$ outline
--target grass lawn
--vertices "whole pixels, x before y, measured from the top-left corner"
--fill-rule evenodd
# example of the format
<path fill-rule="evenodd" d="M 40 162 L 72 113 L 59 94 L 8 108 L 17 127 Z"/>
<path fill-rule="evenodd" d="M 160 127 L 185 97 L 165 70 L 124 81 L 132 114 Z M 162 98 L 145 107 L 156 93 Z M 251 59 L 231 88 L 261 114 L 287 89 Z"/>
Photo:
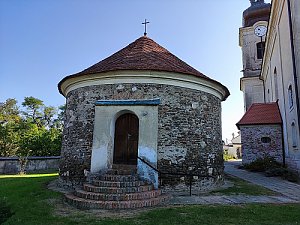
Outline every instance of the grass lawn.
<path fill-rule="evenodd" d="M 51 224 L 55 225 L 66 224 L 78 224 L 82 225 L 87 224 L 99 224 L 103 225 L 116 224 L 124 224 L 133 225 L 137 224 L 150 225 L 176 224 L 181 225 L 190 224 L 213 225 L 230 225 L 281 225 L 279 224 L 289 225 L 300 224 L 300 204 L 273 205 L 269 204 L 254 204 L 234 206 L 194 206 L 168 207 L 145 210 L 133 213 L 131 217 L 122 216 L 122 212 L 110 218 L 98 217 L 94 215 L 102 213 L 105 211 L 92 211 L 96 214 L 87 211 L 82 211 L 74 209 L 65 211 L 67 213 L 61 214 L 57 213 L 59 207 L 63 209 L 70 208 L 62 203 L 62 194 L 47 189 L 45 184 L 57 178 L 57 174 L 36 174 L 38 175 L 12 176 L 0 176 L 0 202 L 4 202 L 10 207 L 13 215 L 2 224 L 19 225 L 32 225 L 39 224 L 46 225 Z M 3 214 L 0 210 L 0 222 Z"/>
<path fill-rule="evenodd" d="M 225 179 L 228 181 L 234 184 L 234 186 L 226 189 L 221 190 L 217 190 L 210 193 L 216 194 L 231 195 L 235 195 L 240 194 L 257 196 L 264 195 L 270 196 L 275 195 L 277 195 L 277 193 L 270 190 L 261 186 L 256 185 L 236 177 L 235 177 L 227 175 L 226 174 Z"/>

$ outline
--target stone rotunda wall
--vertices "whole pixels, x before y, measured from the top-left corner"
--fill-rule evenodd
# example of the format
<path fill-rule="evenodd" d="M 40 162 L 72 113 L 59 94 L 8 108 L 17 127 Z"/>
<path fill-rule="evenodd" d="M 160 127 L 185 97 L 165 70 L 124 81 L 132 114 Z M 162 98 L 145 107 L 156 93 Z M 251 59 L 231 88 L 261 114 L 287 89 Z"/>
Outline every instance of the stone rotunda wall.
<path fill-rule="evenodd" d="M 158 107 L 158 131 L 157 164 L 158 169 L 164 172 L 181 173 L 189 173 L 196 174 L 193 178 L 193 186 L 202 190 L 219 184 L 223 182 L 223 165 L 221 135 L 221 100 L 213 95 L 202 91 L 162 84 L 108 84 L 104 85 L 100 85 L 81 87 L 71 91 L 66 96 L 67 102 L 64 133 L 63 134 L 62 155 L 60 166 L 60 177 L 64 183 L 74 184 L 78 184 L 84 181 L 86 173 L 90 171 L 93 139 L 93 133 L 95 114 L 95 101 L 100 100 L 154 99 L 159 98 L 161 103 Z M 189 182 L 187 177 L 172 176 L 163 180 L 164 184 L 173 189 L 186 190 Z M 204 179 L 200 176 L 212 176 L 212 178 Z"/>

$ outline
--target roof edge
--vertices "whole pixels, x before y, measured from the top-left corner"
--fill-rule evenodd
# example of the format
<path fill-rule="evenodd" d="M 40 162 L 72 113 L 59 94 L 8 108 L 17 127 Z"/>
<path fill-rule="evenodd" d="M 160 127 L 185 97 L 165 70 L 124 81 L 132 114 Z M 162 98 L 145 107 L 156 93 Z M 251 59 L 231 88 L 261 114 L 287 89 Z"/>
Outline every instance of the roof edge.
<path fill-rule="evenodd" d="M 222 95 L 222 99 L 220 100 L 224 101 L 227 99 L 230 94 L 228 88 L 219 82 L 205 76 L 198 76 L 190 74 L 187 74 L 175 72 L 166 71 L 148 70 L 114 70 L 116 71 L 111 71 L 93 74 L 84 74 L 77 76 L 79 75 L 70 75 L 62 79 L 58 84 L 58 89 L 60 93 L 61 94 L 66 97 L 66 94 L 63 87 L 64 83 L 72 79 L 78 79 L 82 81 L 85 81 L 84 77 L 88 77 L 88 80 L 90 77 L 90 80 L 97 79 L 101 78 L 101 75 L 111 76 L 111 73 L 117 72 L 121 72 L 120 75 L 124 74 L 124 72 L 132 71 L 137 73 L 137 74 L 141 72 L 147 73 L 146 75 L 152 76 L 151 75 L 156 72 L 160 73 L 162 74 L 156 74 L 159 76 L 163 74 L 164 72 L 168 74 L 175 74 L 187 76 L 187 78 L 195 78 L 200 80 L 204 80 L 210 83 L 217 85 L 222 91 L 219 91 L 220 95 Z M 94 76 L 89 76 L 91 75 L 96 75 Z M 176 80 L 175 77 L 174 80 Z M 133 76 L 134 78 L 134 73 Z M 162 79 L 164 78 L 163 76 Z"/>

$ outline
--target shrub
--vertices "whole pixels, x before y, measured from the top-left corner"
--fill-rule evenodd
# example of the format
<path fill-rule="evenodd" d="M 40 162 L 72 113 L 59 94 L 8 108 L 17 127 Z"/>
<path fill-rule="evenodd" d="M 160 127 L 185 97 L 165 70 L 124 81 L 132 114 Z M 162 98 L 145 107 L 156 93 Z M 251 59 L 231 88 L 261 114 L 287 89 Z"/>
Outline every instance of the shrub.
<path fill-rule="evenodd" d="M 280 177 L 286 180 L 293 182 L 298 182 L 299 180 L 298 174 L 287 168 L 283 167 L 283 165 L 278 162 L 273 158 L 269 156 L 267 156 L 263 158 L 259 158 L 252 162 L 248 164 L 243 165 L 243 169 L 245 169 L 254 172 L 264 172 L 267 177 Z"/>
<path fill-rule="evenodd" d="M 228 149 L 225 149 L 223 153 L 223 157 L 224 161 L 228 161 L 229 160 L 235 159 L 235 157 L 229 154 L 228 153 Z"/>
<path fill-rule="evenodd" d="M 280 168 L 282 167 L 282 165 L 276 161 L 273 157 L 267 156 L 263 158 L 259 158 L 252 162 L 248 164 L 244 165 L 244 168 L 251 171 L 256 172 L 264 172 L 269 169 Z"/>

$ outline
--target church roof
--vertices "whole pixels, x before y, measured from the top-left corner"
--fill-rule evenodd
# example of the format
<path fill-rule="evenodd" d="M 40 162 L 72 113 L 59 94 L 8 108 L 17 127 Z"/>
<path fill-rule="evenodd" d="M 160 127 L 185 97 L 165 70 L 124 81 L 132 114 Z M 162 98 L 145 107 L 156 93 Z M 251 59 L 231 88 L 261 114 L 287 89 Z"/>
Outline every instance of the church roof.
<path fill-rule="evenodd" d="M 236 124 L 238 128 L 243 125 L 253 125 L 274 124 L 282 124 L 282 120 L 279 108 L 277 103 L 273 103 L 255 103 L 251 105 L 251 106 L 238 123 Z"/>
<path fill-rule="evenodd" d="M 229 92 L 227 88 L 218 82 L 209 78 L 180 59 L 171 53 L 166 49 L 158 44 L 147 36 L 142 36 L 124 48 L 110 56 L 80 72 L 66 77 L 59 82 L 58 86 L 61 93 L 61 84 L 66 80 L 70 78 L 86 75 L 112 71 L 123 70 L 142 70 L 161 71 L 181 73 L 195 76 L 200 77 L 204 79 L 212 81 L 220 85 L 226 89 L 226 97 L 225 95 L 224 100 L 229 96 Z"/>

